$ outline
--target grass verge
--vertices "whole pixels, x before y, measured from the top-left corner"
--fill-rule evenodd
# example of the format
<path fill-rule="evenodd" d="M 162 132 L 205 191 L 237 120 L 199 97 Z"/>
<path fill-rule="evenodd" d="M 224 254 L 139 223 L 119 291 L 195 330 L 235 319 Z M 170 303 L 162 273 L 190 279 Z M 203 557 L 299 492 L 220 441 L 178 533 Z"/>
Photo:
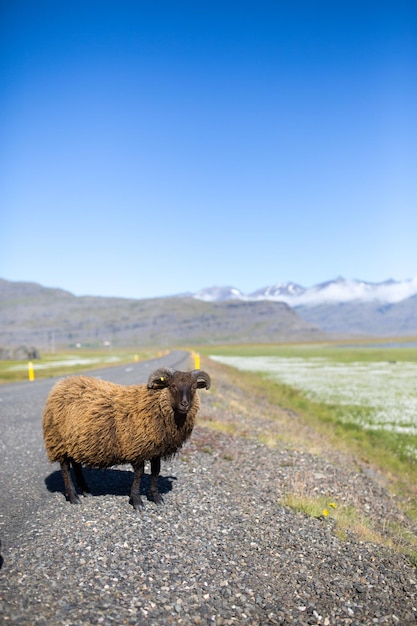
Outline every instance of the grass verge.
<path fill-rule="evenodd" d="M 320 518 L 339 539 L 344 540 L 353 534 L 359 541 L 372 542 L 404 554 L 413 566 L 417 566 L 417 537 L 415 533 L 413 520 L 417 520 L 416 497 L 417 464 L 397 457 L 397 448 L 389 449 L 383 434 L 373 431 L 362 431 L 358 426 L 347 424 L 340 420 L 339 407 L 333 407 L 308 400 L 300 392 L 278 383 L 259 373 L 242 371 L 214 361 L 202 364 L 213 377 L 213 387 L 210 402 L 211 411 L 203 412 L 201 425 L 217 432 L 238 437 L 254 438 L 270 447 L 307 452 L 311 457 L 312 466 L 299 468 L 299 480 L 291 480 L 283 492 L 280 501 L 297 512 L 316 518 Z M 379 518 L 375 511 L 369 512 L 361 506 L 354 490 L 349 494 L 343 493 L 343 498 L 323 496 L 307 486 L 312 480 L 306 480 L 305 471 L 314 474 L 314 456 L 325 458 L 331 463 L 341 464 L 374 475 L 376 480 L 396 497 L 392 501 L 398 508 L 398 519 L 394 516 Z"/>
<path fill-rule="evenodd" d="M 350 450 L 359 460 L 374 465 L 387 476 L 395 492 L 408 499 L 408 511 L 413 518 L 417 520 L 417 459 L 414 452 L 417 448 L 417 435 L 399 430 L 374 427 L 371 409 L 365 406 L 349 405 L 341 403 L 333 404 L 308 397 L 306 393 L 270 377 L 268 373 L 239 371 L 239 378 L 256 387 L 258 394 L 264 395 L 272 405 L 278 405 L 301 416 L 303 421 L 327 439 L 333 448 Z M 209 353 L 224 356 L 261 356 L 308 359 L 312 357 L 320 357 L 336 363 L 394 363 L 399 361 L 412 363 L 417 361 L 417 349 L 409 338 L 402 348 L 397 343 L 367 342 L 342 344 L 338 343 L 285 345 L 220 346 L 212 349 Z M 394 365 L 393 376 L 397 376 L 398 371 Z"/>
<path fill-rule="evenodd" d="M 32 361 L 35 378 L 48 378 L 92 370 L 101 367 L 107 367 L 126 364 L 159 356 L 162 352 L 155 350 L 129 350 L 125 349 L 115 350 L 96 350 L 92 351 L 76 349 L 44 356 L 40 359 Z M 28 362 L 6 360 L 8 361 L 0 361 L 0 383 L 18 382 L 28 380 Z"/>
<path fill-rule="evenodd" d="M 302 393 L 287 386 L 271 380 L 264 375 L 252 372 L 248 377 L 258 392 L 265 395 L 269 402 L 295 412 L 310 426 L 327 440 L 332 448 L 350 452 L 360 461 L 374 466 L 385 475 L 389 482 L 392 490 L 404 500 L 406 504 L 407 512 L 413 519 L 417 519 L 417 461 L 408 457 L 403 451 L 405 444 L 409 439 L 397 433 L 393 433 L 382 430 L 365 430 L 355 423 L 348 421 L 349 407 L 342 407 L 338 405 L 330 405 L 313 401 L 305 397 Z M 240 372 L 240 376 L 246 373 Z"/>
<path fill-rule="evenodd" d="M 363 514 L 354 505 L 337 504 L 322 496 L 316 498 L 303 494 L 288 493 L 282 499 L 282 503 L 295 511 L 333 524 L 335 535 L 342 540 L 346 540 L 350 532 L 355 534 L 360 540 L 387 545 L 387 538 L 382 536 L 374 527 L 370 518 Z M 391 543 L 388 539 L 388 545 L 392 547 Z"/>

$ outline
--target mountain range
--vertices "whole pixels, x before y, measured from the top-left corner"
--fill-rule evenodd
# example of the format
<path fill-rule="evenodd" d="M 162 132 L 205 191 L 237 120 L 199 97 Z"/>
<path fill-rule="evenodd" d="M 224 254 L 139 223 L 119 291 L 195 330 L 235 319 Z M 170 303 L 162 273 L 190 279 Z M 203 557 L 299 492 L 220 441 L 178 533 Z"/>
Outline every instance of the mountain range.
<path fill-rule="evenodd" d="M 283 283 L 261 288 L 247 295 L 234 287 L 212 287 L 203 289 L 193 294 L 194 298 L 209 302 L 231 300 L 242 300 L 251 301 L 264 300 L 285 302 L 292 307 L 303 306 L 316 306 L 326 304 L 334 304 L 350 302 L 379 302 L 384 304 L 399 302 L 410 297 L 417 295 L 417 278 L 403 281 L 396 281 L 391 279 L 378 283 L 374 283 L 358 280 L 349 280 L 339 277 L 334 280 L 327 281 L 308 288 L 292 282 Z"/>
<path fill-rule="evenodd" d="M 277 301 L 287 303 L 303 320 L 312 324 L 325 332 L 338 337 L 396 337 L 417 335 L 417 278 L 402 281 L 388 280 L 377 283 L 373 283 L 360 280 L 350 280 L 340 277 L 308 288 L 289 282 L 261 288 L 248 295 L 233 287 L 210 287 L 196 292 L 193 297 L 209 302 L 234 300 L 249 301 Z"/>
<path fill-rule="evenodd" d="M 0 280 L 0 346 L 33 346 L 41 352 L 52 348 L 81 344 L 93 346 L 103 345 L 105 341 L 121 346 L 168 346 L 231 343 L 316 341 L 331 338 L 417 336 L 417 279 L 400 282 L 390 280 L 379 283 L 370 283 L 340 278 L 308 288 L 292 283 L 270 286 L 246 295 L 234 287 L 211 287 L 191 294 L 145 299 L 137 299 L 90 296 L 76 296 L 62 289 L 48 288 L 35 283 Z"/>
<path fill-rule="evenodd" d="M 203 302 L 189 296 L 177 296 L 137 300 L 133 299 L 74 295 L 61 289 L 47 288 L 35 283 L 13 282 L 0 279 L 0 346 L 14 348 L 20 345 L 34 347 L 41 353 L 79 344 L 97 347 L 105 343 L 117 346 L 149 346 L 160 347 L 228 343 L 307 341 L 324 338 L 325 334 L 313 324 L 302 319 L 284 302 L 248 301 Z M 15 353 L 6 349 L 5 354 Z"/>

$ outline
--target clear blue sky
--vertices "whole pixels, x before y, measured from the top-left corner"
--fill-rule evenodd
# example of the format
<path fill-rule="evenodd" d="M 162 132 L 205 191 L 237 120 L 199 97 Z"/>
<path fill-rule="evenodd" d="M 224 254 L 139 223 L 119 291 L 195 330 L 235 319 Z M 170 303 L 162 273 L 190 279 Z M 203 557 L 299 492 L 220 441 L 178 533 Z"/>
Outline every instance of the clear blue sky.
<path fill-rule="evenodd" d="M 261 287 L 292 280 L 306 287 L 340 275 L 377 282 L 388 278 L 405 279 L 417 276 L 417 4 L 415 0 L 265 1 L 81 1 L 1 0 L 0 163 L 0 278 L 33 281 L 82 294 L 114 295 L 141 298 L 173 294 L 215 285 L 232 285 L 247 293 Z"/>

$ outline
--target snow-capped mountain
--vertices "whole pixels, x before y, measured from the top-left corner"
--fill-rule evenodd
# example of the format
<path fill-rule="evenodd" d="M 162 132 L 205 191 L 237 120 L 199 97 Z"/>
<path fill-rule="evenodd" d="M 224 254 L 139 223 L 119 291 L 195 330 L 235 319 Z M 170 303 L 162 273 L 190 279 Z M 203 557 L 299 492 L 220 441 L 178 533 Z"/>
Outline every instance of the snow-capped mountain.
<path fill-rule="evenodd" d="M 303 306 L 316 306 L 322 304 L 333 304 L 349 302 L 370 302 L 375 301 L 383 303 L 395 303 L 404 300 L 417 294 L 417 278 L 401 281 L 388 280 L 378 283 L 373 283 L 359 280 L 340 278 L 335 279 L 307 288 L 291 282 L 264 287 L 249 294 L 242 293 L 239 289 L 232 287 L 213 287 L 203 289 L 193 295 L 194 298 L 208 302 L 229 300 L 234 299 L 251 301 L 256 300 L 268 300 L 285 302 L 292 307 Z"/>
<path fill-rule="evenodd" d="M 300 285 L 290 282 L 275 285 L 259 289 L 254 292 L 250 294 L 250 297 L 256 299 L 277 299 L 281 300 L 288 298 L 292 298 L 300 296 L 305 293 L 306 289 Z"/>
<path fill-rule="evenodd" d="M 199 300 L 210 302 L 232 300 L 244 300 L 248 298 L 239 290 L 233 287 L 227 286 L 223 287 L 213 286 L 214 287 L 205 288 L 198 291 L 197 293 L 193 294 L 193 297 Z"/>

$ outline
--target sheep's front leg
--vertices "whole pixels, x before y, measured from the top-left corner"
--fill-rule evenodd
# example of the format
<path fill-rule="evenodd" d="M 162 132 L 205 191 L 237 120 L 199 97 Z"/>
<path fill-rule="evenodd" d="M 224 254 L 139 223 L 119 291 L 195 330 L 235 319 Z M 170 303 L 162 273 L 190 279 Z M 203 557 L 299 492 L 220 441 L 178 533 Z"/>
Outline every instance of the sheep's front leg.
<path fill-rule="evenodd" d="M 70 471 L 70 461 L 67 456 L 60 464 L 65 487 L 65 493 L 71 504 L 80 504 L 80 499 L 76 492 L 71 476 Z"/>
<path fill-rule="evenodd" d="M 158 489 L 158 477 L 160 472 L 161 462 L 160 457 L 156 457 L 151 460 L 151 470 L 150 491 L 150 495 L 153 500 L 156 504 L 160 505 L 164 503 L 163 499 Z"/>
<path fill-rule="evenodd" d="M 140 487 L 141 479 L 143 475 L 144 471 L 144 461 L 140 461 L 132 464 L 134 472 L 134 477 L 131 489 L 130 498 L 130 502 L 136 510 L 140 511 L 144 509 L 144 505 L 142 500 L 140 496 Z"/>

